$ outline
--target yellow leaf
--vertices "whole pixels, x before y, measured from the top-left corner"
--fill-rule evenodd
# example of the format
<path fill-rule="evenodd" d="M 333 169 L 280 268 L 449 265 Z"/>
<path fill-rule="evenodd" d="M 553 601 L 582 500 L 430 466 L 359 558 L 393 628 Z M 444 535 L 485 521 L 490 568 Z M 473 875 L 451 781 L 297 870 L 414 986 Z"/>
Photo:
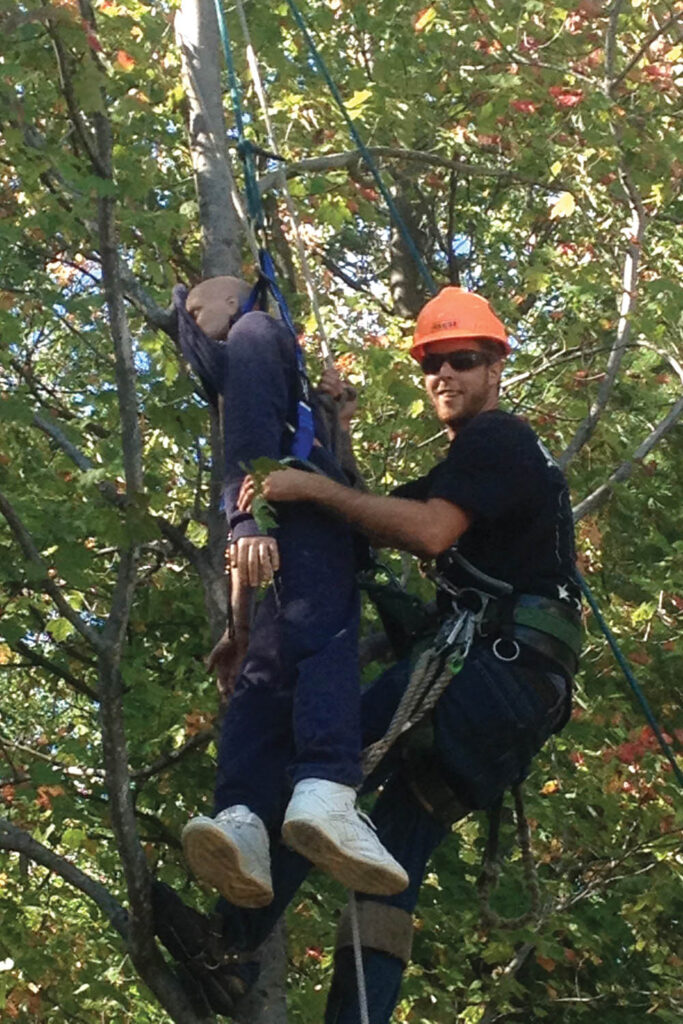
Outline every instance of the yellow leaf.
<path fill-rule="evenodd" d="M 434 6 L 431 6 L 419 11 L 414 21 L 414 29 L 417 33 L 422 31 L 436 18 L 436 11 Z"/>
<path fill-rule="evenodd" d="M 352 110 L 359 110 L 372 95 L 372 91 L 369 89 L 356 91 L 347 103 L 347 109 Z"/>
<path fill-rule="evenodd" d="M 553 220 L 562 217 L 567 217 L 571 216 L 575 209 L 576 204 L 573 195 L 568 192 L 563 192 L 551 208 L 550 213 L 550 219 Z"/>

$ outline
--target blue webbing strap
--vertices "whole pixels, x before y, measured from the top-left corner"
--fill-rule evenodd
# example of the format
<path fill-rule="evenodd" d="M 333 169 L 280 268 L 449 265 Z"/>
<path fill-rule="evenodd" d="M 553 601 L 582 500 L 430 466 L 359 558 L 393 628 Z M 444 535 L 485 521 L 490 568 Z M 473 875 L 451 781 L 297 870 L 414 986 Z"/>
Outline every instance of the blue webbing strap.
<path fill-rule="evenodd" d="M 614 636 L 601 613 L 594 595 L 582 575 L 577 571 L 576 575 L 580 586 L 601 629 L 608 642 L 614 656 L 639 702 L 663 752 L 671 764 L 676 778 L 679 784 L 683 786 L 683 773 L 652 712 L 648 702 L 620 648 Z"/>
<path fill-rule="evenodd" d="M 314 435 L 314 423 L 311 402 L 310 383 L 307 376 L 303 351 L 297 339 L 297 333 L 287 303 L 275 279 L 275 267 L 271 256 L 263 247 L 259 252 L 260 276 L 247 301 L 242 308 L 243 313 L 251 311 L 262 294 L 269 291 L 277 304 L 283 321 L 295 340 L 295 348 L 299 391 L 297 405 L 297 422 L 292 441 L 290 455 L 295 458 L 307 460 L 313 447 Z"/>

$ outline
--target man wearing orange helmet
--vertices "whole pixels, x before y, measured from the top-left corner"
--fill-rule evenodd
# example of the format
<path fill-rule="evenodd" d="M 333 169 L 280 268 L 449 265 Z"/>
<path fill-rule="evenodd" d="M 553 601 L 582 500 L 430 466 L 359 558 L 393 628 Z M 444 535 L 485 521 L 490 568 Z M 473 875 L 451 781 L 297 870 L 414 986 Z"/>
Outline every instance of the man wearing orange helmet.
<path fill-rule="evenodd" d="M 422 367 L 426 391 L 449 440 L 448 453 L 425 475 L 400 487 L 390 496 L 362 493 L 322 475 L 289 468 L 273 472 L 264 483 L 264 496 L 273 503 L 310 502 L 337 515 L 373 541 L 435 559 L 438 609 L 447 629 L 466 618 L 471 627 L 463 663 L 426 719 L 401 737 L 368 781 L 384 785 L 371 814 L 379 839 L 409 875 L 409 886 L 397 895 L 360 897 L 358 911 L 371 1024 L 388 1024 L 398 997 L 403 969 L 411 955 L 412 915 L 429 858 L 455 822 L 474 809 L 494 807 L 507 788 L 521 781 L 540 746 L 567 721 L 580 644 L 578 589 L 574 580 L 575 555 L 571 509 L 565 478 L 527 423 L 497 408 L 503 361 L 510 351 L 506 330 L 484 298 L 450 285 L 424 306 L 417 320 L 412 353 Z M 309 869 L 307 863 L 280 845 L 273 856 L 274 902 L 258 912 L 224 905 L 223 941 L 233 949 L 252 950 L 264 939 Z M 362 695 L 363 744 L 373 744 L 385 734 L 414 668 L 410 656 L 385 671 Z M 357 1024 L 360 1018 L 349 922 L 343 914 L 338 936 L 334 976 L 325 1019 L 327 1024 Z M 217 965 L 195 976 L 208 1002 L 219 1009 L 210 989 L 230 968 Z M 194 963 L 202 953 L 206 925 L 195 912 Z M 239 503 L 246 512 L 254 492 L 245 486 Z M 183 950 L 192 945 L 185 930 Z"/>
<path fill-rule="evenodd" d="M 524 779 L 534 753 L 567 722 L 580 644 L 579 592 L 574 577 L 575 554 L 571 508 L 565 478 L 531 428 L 519 418 L 498 409 L 500 378 L 510 347 L 505 329 L 485 298 L 450 285 L 425 305 L 418 317 L 411 352 L 423 369 L 426 392 L 450 442 L 447 454 L 429 473 L 385 496 L 357 492 L 325 477 L 291 469 L 276 471 L 267 478 L 263 494 L 272 502 L 309 501 L 338 515 L 378 543 L 436 559 L 439 609 L 446 619 L 481 601 L 472 644 L 462 667 L 437 702 L 430 720 L 399 741 L 399 749 L 384 760 L 384 788 L 371 814 L 381 840 L 408 873 L 411 885 L 397 896 L 360 898 L 360 918 L 371 1022 L 388 1023 L 398 996 L 403 967 L 410 957 L 411 918 L 428 859 L 453 822 L 472 809 L 493 807 L 507 788 Z M 372 743 L 383 735 L 411 675 L 409 659 L 389 669 L 365 692 L 363 708 L 364 743 Z M 349 929 L 343 922 L 337 946 L 336 967 L 326 1018 L 327 1024 L 357 1024 L 359 1014 Z"/>

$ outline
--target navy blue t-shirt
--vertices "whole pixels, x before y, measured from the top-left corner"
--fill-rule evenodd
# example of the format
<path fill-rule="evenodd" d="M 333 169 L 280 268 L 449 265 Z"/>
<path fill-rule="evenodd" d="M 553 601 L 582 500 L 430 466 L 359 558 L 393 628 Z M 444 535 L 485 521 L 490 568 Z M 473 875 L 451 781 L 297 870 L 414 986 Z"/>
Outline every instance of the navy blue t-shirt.
<path fill-rule="evenodd" d="M 451 443 L 447 456 L 427 474 L 394 490 L 396 496 L 425 501 L 433 497 L 451 501 L 473 516 L 472 523 L 459 540 L 456 550 L 480 571 L 511 584 L 517 593 L 531 593 L 566 601 L 580 609 L 579 589 L 574 579 L 575 553 L 573 521 L 567 484 L 561 471 L 532 429 L 519 418 L 498 409 L 478 414 L 463 427 Z M 441 565 L 437 558 L 437 566 L 455 585 L 462 584 L 456 567 Z"/>

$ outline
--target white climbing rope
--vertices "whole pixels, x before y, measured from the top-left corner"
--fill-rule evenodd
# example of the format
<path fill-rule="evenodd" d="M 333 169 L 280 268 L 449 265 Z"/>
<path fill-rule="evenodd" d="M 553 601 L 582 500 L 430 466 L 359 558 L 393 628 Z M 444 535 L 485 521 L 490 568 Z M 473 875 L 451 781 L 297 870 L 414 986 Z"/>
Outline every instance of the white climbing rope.
<path fill-rule="evenodd" d="M 370 1024 L 366 985 L 362 959 L 362 949 L 356 897 L 353 891 L 349 889 L 349 907 L 354 956 L 361 1024 Z"/>

